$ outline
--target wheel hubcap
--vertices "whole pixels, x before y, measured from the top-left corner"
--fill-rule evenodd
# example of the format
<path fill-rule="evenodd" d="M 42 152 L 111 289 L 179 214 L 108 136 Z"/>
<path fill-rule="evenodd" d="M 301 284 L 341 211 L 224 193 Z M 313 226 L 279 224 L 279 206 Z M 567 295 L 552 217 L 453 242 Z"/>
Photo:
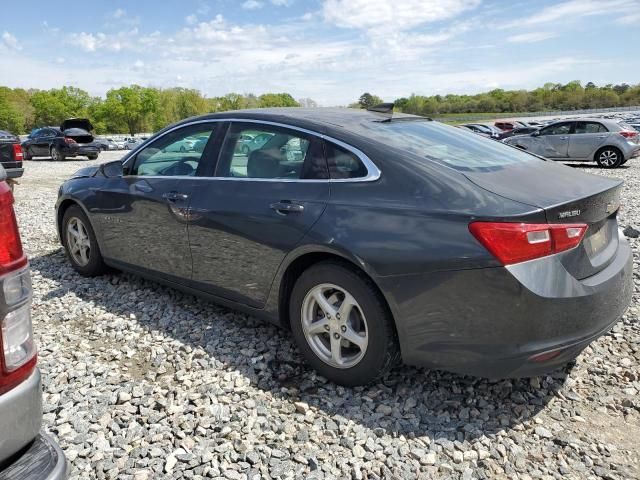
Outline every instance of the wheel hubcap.
<path fill-rule="evenodd" d="M 302 305 L 301 314 L 303 332 L 308 343 L 313 351 L 322 361 L 335 368 L 349 368 L 360 362 L 366 352 L 368 344 L 368 330 L 365 316 L 360 306 L 350 293 L 341 287 L 329 283 L 318 285 L 310 290 L 305 297 Z"/>
<path fill-rule="evenodd" d="M 74 261 L 81 266 L 85 266 L 89 263 L 91 248 L 89 236 L 86 227 L 80 219 L 74 217 L 68 222 L 67 229 L 67 248 Z"/>
<path fill-rule="evenodd" d="M 51 152 L 52 159 L 55 161 L 58 160 L 58 154 L 56 150 L 54 148 Z"/>
<path fill-rule="evenodd" d="M 615 164 L 618 160 L 618 156 L 616 152 L 607 150 L 607 151 L 602 152 L 600 156 L 601 163 L 607 166 L 611 166 Z"/>

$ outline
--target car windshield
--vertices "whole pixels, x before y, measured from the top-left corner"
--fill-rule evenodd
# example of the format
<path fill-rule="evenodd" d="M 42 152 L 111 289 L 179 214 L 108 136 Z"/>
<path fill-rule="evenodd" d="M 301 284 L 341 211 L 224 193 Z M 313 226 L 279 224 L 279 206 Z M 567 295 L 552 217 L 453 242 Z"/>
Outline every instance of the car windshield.
<path fill-rule="evenodd" d="M 516 163 L 540 161 L 536 157 L 510 146 L 456 129 L 438 122 L 418 119 L 412 120 L 403 119 L 389 122 L 368 122 L 359 124 L 354 130 L 364 136 L 381 142 L 393 147 L 409 152 L 423 158 L 439 162 L 458 170 L 479 170 L 490 169 Z"/>

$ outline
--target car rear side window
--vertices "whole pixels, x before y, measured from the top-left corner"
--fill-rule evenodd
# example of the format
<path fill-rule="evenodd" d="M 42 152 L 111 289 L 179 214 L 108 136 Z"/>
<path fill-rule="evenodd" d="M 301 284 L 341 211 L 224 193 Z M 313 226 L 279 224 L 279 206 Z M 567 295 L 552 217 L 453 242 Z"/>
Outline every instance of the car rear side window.
<path fill-rule="evenodd" d="M 327 165 L 323 155 L 321 139 L 295 130 L 263 124 L 243 123 L 238 122 L 231 125 L 224 142 L 216 176 L 249 179 L 315 180 L 328 178 Z"/>
<path fill-rule="evenodd" d="M 336 145 L 328 141 L 324 141 L 326 159 L 328 164 L 329 174 L 331 179 L 352 179 L 367 177 L 367 169 L 360 159 L 353 153 L 340 146 Z"/>
<path fill-rule="evenodd" d="M 576 122 L 575 134 L 607 133 L 609 131 L 603 124 L 595 122 Z"/>
<path fill-rule="evenodd" d="M 136 154 L 135 161 L 130 173 L 131 175 L 146 176 L 195 176 L 203 155 L 206 145 L 214 130 L 214 123 L 192 125 L 181 128 L 162 136 Z"/>
<path fill-rule="evenodd" d="M 352 126 L 353 131 L 367 138 L 428 160 L 433 160 L 459 170 L 478 170 L 498 168 L 505 165 L 530 161 L 540 161 L 539 158 L 499 142 L 479 136 L 471 135 L 457 128 L 445 125 L 439 122 L 410 117 L 410 119 L 400 119 L 389 122 L 371 121 L 363 122 Z"/>

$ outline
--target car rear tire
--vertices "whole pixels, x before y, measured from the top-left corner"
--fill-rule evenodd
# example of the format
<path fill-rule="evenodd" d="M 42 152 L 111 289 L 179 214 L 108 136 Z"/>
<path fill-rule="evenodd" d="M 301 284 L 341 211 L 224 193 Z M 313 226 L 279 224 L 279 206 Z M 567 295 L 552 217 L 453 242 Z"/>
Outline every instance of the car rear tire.
<path fill-rule="evenodd" d="M 84 211 L 78 205 L 72 205 L 66 210 L 63 218 L 61 235 L 67 256 L 72 266 L 77 272 L 83 276 L 90 277 L 101 275 L 107 271 L 107 267 L 104 263 L 93 229 Z"/>
<path fill-rule="evenodd" d="M 89 160 L 94 160 L 98 159 L 98 155 L 89 155 L 87 156 Z"/>
<path fill-rule="evenodd" d="M 50 152 L 51 157 L 53 161 L 63 161 L 65 158 L 64 153 L 63 155 L 57 147 L 51 147 Z"/>
<path fill-rule="evenodd" d="M 343 263 L 331 261 L 317 264 L 302 273 L 293 288 L 289 306 L 292 332 L 299 349 L 309 364 L 324 377 L 338 384 L 346 386 L 366 385 L 379 380 L 399 359 L 399 350 L 392 318 L 383 298 L 371 281 L 359 272 Z"/>
<path fill-rule="evenodd" d="M 33 157 L 29 151 L 29 147 L 25 147 L 23 150 L 23 160 L 32 160 Z"/>
<path fill-rule="evenodd" d="M 622 152 L 618 149 L 614 147 L 604 147 L 597 151 L 595 155 L 595 159 L 598 164 L 601 168 L 615 168 L 619 167 L 622 163 L 623 159 Z"/>

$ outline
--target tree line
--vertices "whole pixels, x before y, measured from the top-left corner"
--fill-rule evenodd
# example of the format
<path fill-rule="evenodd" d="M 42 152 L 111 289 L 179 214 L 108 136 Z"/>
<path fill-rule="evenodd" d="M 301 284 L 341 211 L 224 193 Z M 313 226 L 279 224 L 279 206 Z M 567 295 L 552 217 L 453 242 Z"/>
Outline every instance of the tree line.
<path fill-rule="evenodd" d="M 26 133 L 35 127 L 60 125 L 65 118 L 84 117 L 91 119 L 97 133 L 127 133 L 133 135 L 140 132 L 156 131 L 171 123 L 191 116 L 212 112 L 251 108 L 274 107 L 317 106 L 316 102 L 308 98 L 296 100 L 288 93 L 268 93 L 261 95 L 231 93 L 218 97 L 206 97 L 196 89 L 174 88 L 162 89 L 133 85 L 109 90 L 104 98 L 92 96 L 84 90 L 69 86 L 48 90 L 28 90 L 17 88 L 0 87 L 0 128 L 18 134 Z M 497 89 L 474 95 L 416 95 L 395 99 L 396 110 L 414 114 L 431 116 L 452 113 L 514 113 L 618 107 L 640 105 L 640 84 L 632 85 L 622 84 L 598 86 L 591 82 L 584 85 L 578 80 L 565 84 L 549 83 L 530 91 Z M 383 102 L 381 97 L 365 92 L 351 107 L 366 108 Z"/>
<path fill-rule="evenodd" d="M 66 86 L 59 89 L 39 90 L 11 89 L 7 87 L 0 87 L 0 130 L 7 130 L 16 134 L 28 133 L 34 128 L 45 126 L 59 126 L 64 119 L 78 117 L 89 118 L 94 126 L 94 133 L 127 133 L 131 135 L 142 132 L 150 132 L 158 130 L 169 124 L 191 116 L 213 112 L 251 108 L 306 106 L 318 106 L 313 100 L 307 98 L 296 101 L 289 93 L 268 93 L 261 95 L 231 93 L 220 97 L 207 98 L 195 89 L 176 88 L 162 89 L 132 85 L 107 91 L 106 98 L 94 97 L 82 89 Z"/>
<path fill-rule="evenodd" d="M 548 83 L 541 87 L 533 90 L 511 90 L 495 89 L 488 92 L 474 95 L 439 95 L 429 96 L 413 95 L 395 100 L 395 107 L 402 112 L 427 116 L 452 113 L 516 113 L 591 109 L 632 106 L 640 106 L 640 84 L 630 85 L 625 83 L 614 85 L 596 86 L 592 81 L 583 86 L 581 82 L 576 80 L 566 84 Z M 358 103 L 362 106 L 362 97 Z"/>

